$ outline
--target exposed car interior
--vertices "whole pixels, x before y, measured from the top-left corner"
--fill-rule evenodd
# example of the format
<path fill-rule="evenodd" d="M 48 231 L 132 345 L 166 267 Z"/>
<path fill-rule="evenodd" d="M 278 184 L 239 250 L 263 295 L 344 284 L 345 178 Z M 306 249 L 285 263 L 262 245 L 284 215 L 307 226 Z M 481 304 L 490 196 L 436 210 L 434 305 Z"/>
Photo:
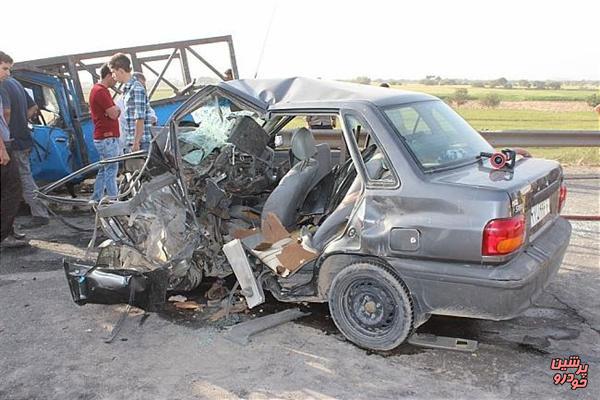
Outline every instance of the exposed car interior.
<path fill-rule="evenodd" d="M 288 114 L 277 116 L 268 121 L 229 98 L 219 95 L 213 95 L 191 113 L 198 126 L 192 127 L 187 124 L 178 128 L 180 163 L 189 194 L 195 208 L 199 224 L 207 228 L 207 242 L 212 242 L 214 251 L 212 260 L 221 260 L 221 246 L 233 239 L 241 239 L 245 249 L 282 277 L 287 277 L 306 266 L 310 269 L 310 261 L 316 259 L 328 243 L 343 231 L 364 188 L 350 158 L 340 129 L 336 130 L 333 149 L 331 132 L 308 128 L 309 116 Z M 389 174 L 383 155 L 371 138 L 368 130 L 355 118 L 349 118 L 347 124 L 358 144 L 370 179 L 379 180 Z M 196 262 L 203 265 L 207 276 L 215 272 L 204 256 Z M 302 255 L 298 260 L 281 257 L 291 250 Z M 289 263 L 282 267 L 281 258 Z"/>

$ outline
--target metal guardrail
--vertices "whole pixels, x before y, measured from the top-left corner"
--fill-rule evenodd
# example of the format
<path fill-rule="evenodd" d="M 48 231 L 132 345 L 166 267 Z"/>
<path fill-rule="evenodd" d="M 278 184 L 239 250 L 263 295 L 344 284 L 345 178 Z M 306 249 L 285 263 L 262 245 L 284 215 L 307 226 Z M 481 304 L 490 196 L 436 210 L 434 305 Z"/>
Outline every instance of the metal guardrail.
<path fill-rule="evenodd" d="M 600 131 L 575 131 L 541 130 L 518 130 L 514 131 L 481 131 L 482 136 L 487 140 L 495 147 L 506 147 L 510 146 L 515 147 L 600 147 Z"/>
<path fill-rule="evenodd" d="M 481 135 L 495 147 L 600 147 L 600 131 L 573 131 L 551 130 L 516 130 L 512 131 L 480 131 Z M 332 148 L 339 148 L 339 140 L 342 138 L 340 129 L 333 129 L 329 130 L 312 130 L 317 142 L 328 142 Z M 289 144 L 289 140 L 292 136 L 284 134 L 284 144 Z"/>

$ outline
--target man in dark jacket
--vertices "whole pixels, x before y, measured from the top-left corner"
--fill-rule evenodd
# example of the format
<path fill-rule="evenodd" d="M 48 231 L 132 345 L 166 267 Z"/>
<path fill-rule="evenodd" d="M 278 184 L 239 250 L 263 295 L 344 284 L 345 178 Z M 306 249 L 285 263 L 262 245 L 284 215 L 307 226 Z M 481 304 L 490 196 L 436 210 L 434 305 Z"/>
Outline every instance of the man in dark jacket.
<path fill-rule="evenodd" d="M 0 112 L 0 198 L 0 240 L 2 248 L 9 247 L 26 246 L 28 243 L 22 240 L 23 236 L 14 234 L 13 224 L 19 207 L 21 196 L 21 189 L 18 166 L 12 158 L 12 142 L 8 125 L 4 117 L 4 113 Z M 10 76 L 10 69 L 12 65 L 12 58 L 0 50 L 0 83 Z M 3 105 L 2 96 L 0 96 L 0 111 L 4 109 Z"/>

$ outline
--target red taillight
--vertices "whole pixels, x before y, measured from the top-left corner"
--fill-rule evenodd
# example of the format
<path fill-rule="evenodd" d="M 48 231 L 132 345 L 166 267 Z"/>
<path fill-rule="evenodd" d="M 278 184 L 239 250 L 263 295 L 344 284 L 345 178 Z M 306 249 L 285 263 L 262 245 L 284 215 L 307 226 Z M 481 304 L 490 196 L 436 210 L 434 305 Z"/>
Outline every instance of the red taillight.
<path fill-rule="evenodd" d="M 514 217 L 505 219 L 497 219 L 489 221 L 485 227 L 483 232 L 482 253 L 485 256 L 495 256 L 508 254 L 518 249 L 524 243 L 525 233 L 525 215 L 519 215 Z"/>
<path fill-rule="evenodd" d="M 565 183 L 561 184 L 559 196 L 559 213 L 560 213 L 566 201 L 567 195 L 567 188 L 565 184 L 563 184 Z"/>

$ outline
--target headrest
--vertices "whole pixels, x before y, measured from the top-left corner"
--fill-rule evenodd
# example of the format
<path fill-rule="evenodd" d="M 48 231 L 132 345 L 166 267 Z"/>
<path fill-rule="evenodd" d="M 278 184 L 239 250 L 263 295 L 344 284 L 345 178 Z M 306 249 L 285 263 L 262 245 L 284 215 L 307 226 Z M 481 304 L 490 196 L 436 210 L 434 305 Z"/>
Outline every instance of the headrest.
<path fill-rule="evenodd" d="M 376 152 L 371 158 L 365 165 L 369 179 L 380 179 L 383 174 L 383 172 L 387 169 L 385 163 L 385 158 L 381 152 Z"/>
<path fill-rule="evenodd" d="M 309 129 L 305 128 L 298 128 L 293 134 L 291 142 L 291 149 L 294 156 L 298 159 L 302 161 L 308 160 L 315 155 L 317 151 L 316 147 L 316 143 L 314 137 L 312 133 Z"/>

